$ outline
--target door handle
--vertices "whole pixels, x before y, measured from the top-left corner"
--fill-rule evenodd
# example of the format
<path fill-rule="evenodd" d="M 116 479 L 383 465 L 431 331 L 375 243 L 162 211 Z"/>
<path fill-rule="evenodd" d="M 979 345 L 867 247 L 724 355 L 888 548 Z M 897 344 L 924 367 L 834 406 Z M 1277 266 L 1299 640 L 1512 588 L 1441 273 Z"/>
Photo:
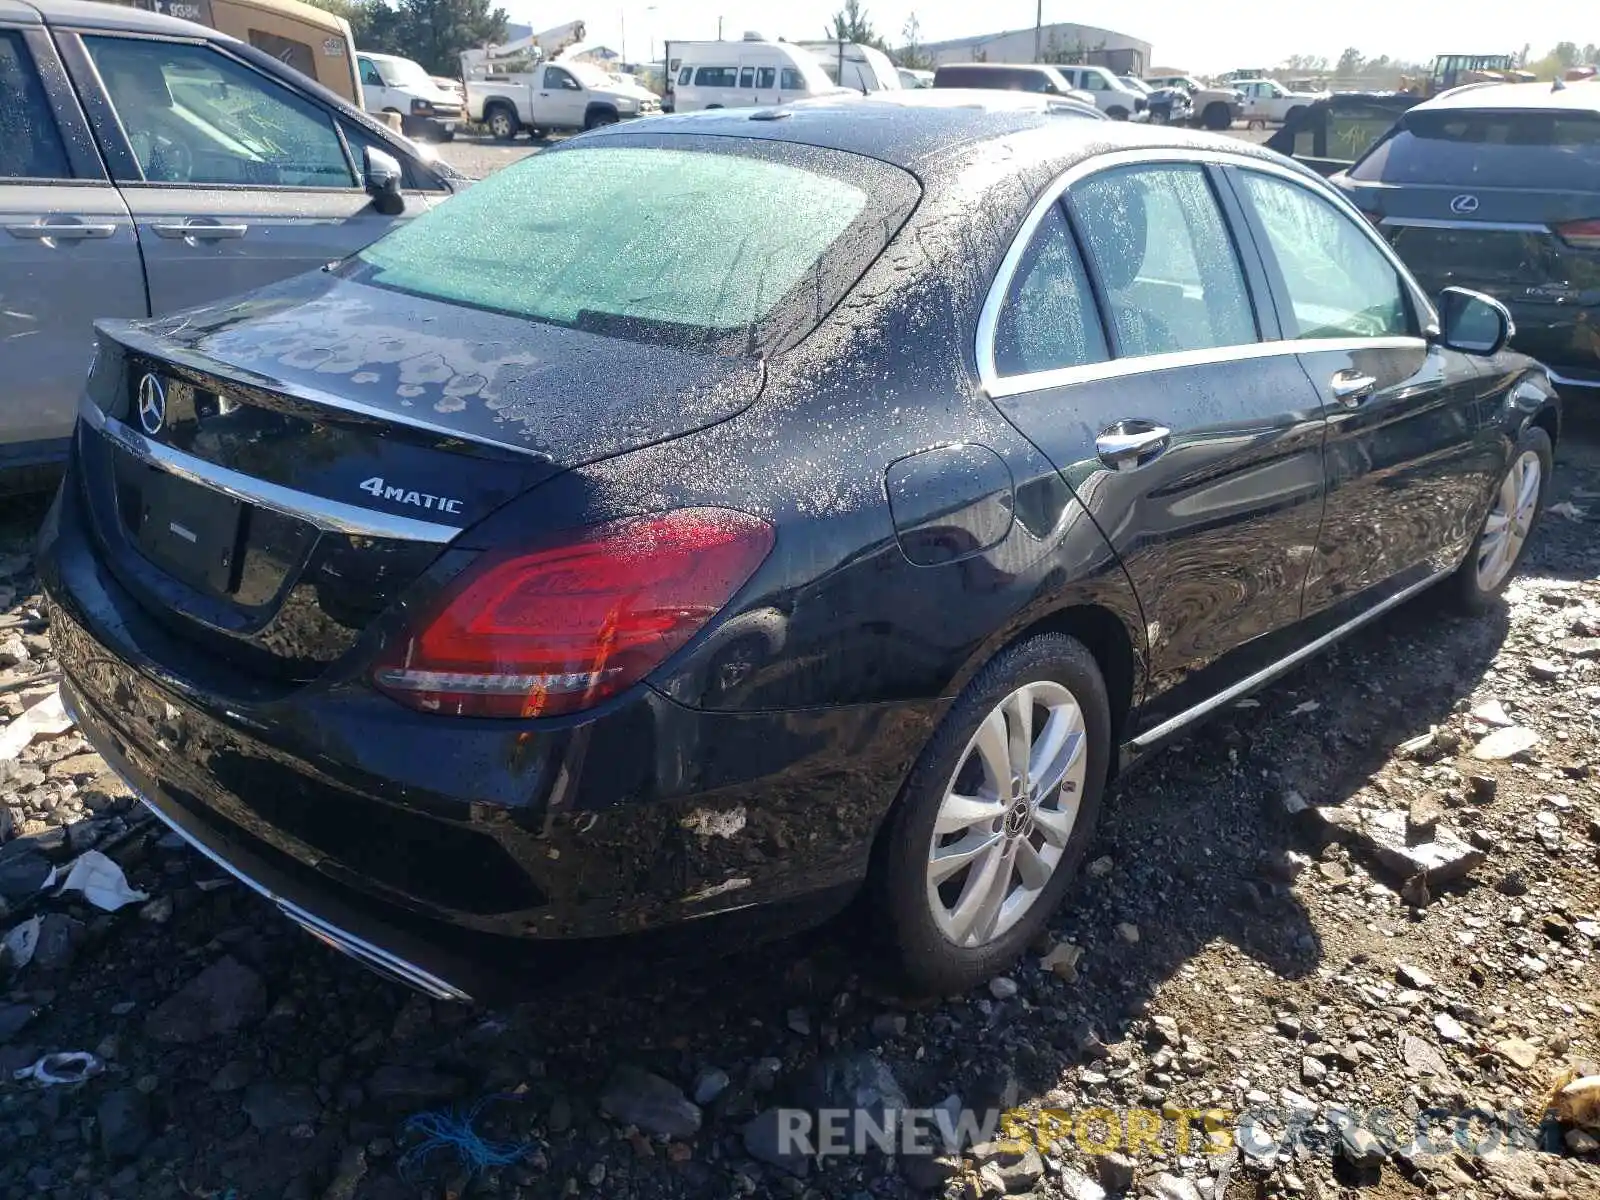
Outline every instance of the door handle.
<path fill-rule="evenodd" d="M 186 222 L 176 223 L 152 223 L 151 228 L 160 237 L 172 239 L 178 238 L 200 240 L 208 240 L 237 239 L 246 236 L 249 226 L 245 224 L 205 224 Z"/>
<path fill-rule="evenodd" d="M 21 239 L 83 240 L 88 239 L 102 239 L 112 237 L 116 228 L 114 224 L 64 223 L 40 222 L 28 224 L 13 224 L 6 226 L 8 232 L 14 237 Z"/>
<path fill-rule="evenodd" d="M 1122 471 L 1132 470 L 1147 464 L 1166 450 L 1171 442 L 1171 429 L 1139 419 L 1119 422 L 1096 437 L 1096 451 L 1102 462 L 1113 470 Z"/>
<path fill-rule="evenodd" d="M 1377 378 L 1355 370 L 1342 370 L 1334 375 L 1330 382 L 1330 389 L 1334 399 L 1347 407 L 1355 407 L 1370 395 L 1377 385 Z"/>

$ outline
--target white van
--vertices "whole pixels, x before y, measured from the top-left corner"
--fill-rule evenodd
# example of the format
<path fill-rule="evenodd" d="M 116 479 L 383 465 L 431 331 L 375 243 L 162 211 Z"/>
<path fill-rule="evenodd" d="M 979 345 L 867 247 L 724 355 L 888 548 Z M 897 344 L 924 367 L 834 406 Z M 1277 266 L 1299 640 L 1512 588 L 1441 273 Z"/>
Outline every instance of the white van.
<path fill-rule="evenodd" d="M 681 113 L 707 109 L 775 105 L 789 101 L 853 90 L 838 87 L 827 76 L 815 55 L 796 44 L 767 42 L 757 34 L 746 34 L 743 41 L 670 42 L 672 61 L 676 63 L 672 79 L 673 111 Z"/>
<path fill-rule="evenodd" d="M 358 51 L 357 62 L 366 112 L 377 115 L 392 113 L 400 116 L 403 134 L 450 141 L 463 118 L 461 97 L 454 91 L 446 91 L 415 61 L 403 57 Z"/>
<path fill-rule="evenodd" d="M 900 75 L 887 55 L 874 47 L 842 41 L 818 41 L 797 43 L 815 55 L 831 81 L 840 86 L 864 93 L 903 88 Z"/>
<path fill-rule="evenodd" d="M 1129 120 L 1148 121 L 1147 97 L 1136 92 L 1120 81 L 1108 68 L 1092 65 L 1057 65 L 1056 70 L 1076 89 L 1091 93 L 1098 108 L 1113 120 Z"/>

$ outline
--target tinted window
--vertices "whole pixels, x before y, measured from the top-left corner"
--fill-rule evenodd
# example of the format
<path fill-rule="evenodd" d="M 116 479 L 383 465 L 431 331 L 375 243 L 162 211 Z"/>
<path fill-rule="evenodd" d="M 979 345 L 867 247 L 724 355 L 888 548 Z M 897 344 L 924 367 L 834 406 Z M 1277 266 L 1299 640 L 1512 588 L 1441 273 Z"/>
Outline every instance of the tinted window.
<path fill-rule="evenodd" d="M 754 67 L 741 67 L 739 85 L 742 88 L 748 88 L 754 86 Z"/>
<path fill-rule="evenodd" d="M 997 321 L 995 335 L 995 367 L 1001 376 L 1011 376 L 1103 361 L 1109 356 L 1085 273 L 1070 232 L 1059 206 L 1054 206 L 1040 224 L 1019 263 Z"/>
<path fill-rule="evenodd" d="M 763 89 L 770 89 L 775 86 L 776 76 L 776 68 L 769 67 L 758 68 L 756 87 Z"/>
<path fill-rule="evenodd" d="M 807 85 L 801 72 L 792 68 L 783 68 L 781 72 L 780 90 L 789 90 L 802 91 L 807 90 Z"/>
<path fill-rule="evenodd" d="M 351 188 L 357 182 L 329 114 L 293 92 L 217 52 L 199 45 L 89 36 L 84 39 L 147 180 L 166 183 L 275 185 L 324 188 Z"/>
<path fill-rule="evenodd" d="M 696 86 L 708 87 L 735 87 L 736 75 L 736 69 L 731 67 L 701 67 L 696 71 L 695 82 Z"/>
<path fill-rule="evenodd" d="M 1408 310 L 1398 275 L 1391 263 L 1354 220 L 1305 188 L 1280 179 L 1250 171 L 1242 172 L 1246 193 L 1264 228 L 1291 302 L 1296 329 L 1284 331 L 1289 336 L 1306 338 L 1403 336 L 1410 332 Z"/>
<path fill-rule="evenodd" d="M 1406 113 L 1392 136 L 1380 143 L 1350 171 L 1351 178 L 1366 181 L 1496 187 L 1552 187 L 1600 192 L 1600 114 L 1571 112 L 1438 111 Z"/>
<path fill-rule="evenodd" d="M 740 154 L 603 146 L 539 154 L 498 172 L 361 251 L 369 281 L 415 293 L 573 327 L 680 342 L 730 334 L 743 347 L 745 334 L 793 291 L 815 304 L 827 302 L 828 281 L 840 268 L 823 260 L 834 249 L 840 264 L 876 254 L 882 242 L 860 234 L 883 215 L 881 190 L 895 186 L 867 167 L 853 167 L 850 178 Z M 516 255 L 505 254 L 507 244 L 522 247 Z"/>
<path fill-rule="evenodd" d="M 677 81 L 681 85 L 689 85 L 691 81 L 693 73 L 693 68 L 685 66 L 680 70 Z"/>
<path fill-rule="evenodd" d="M 1244 344 L 1258 340 L 1254 316 L 1234 247 L 1201 167 L 1174 165 L 1116 169 L 1096 175 L 1073 188 L 1072 201 L 1102 284 L 1121 355 L 1151 354 Z"/>
<path fill-rule="evenodd" d="M 550 66 L 546 68 L 545 77 L 545 87 L 550 88 L 559 88 L 567 90 L 581 90 L 579 83 L 570 73 L 559 67 Z"/>
<path fill-rule="evenodd" d="M 62 179 L 72 177 L 65 150 L 39 78 L 21 35 L 15 32 L 0 32 L 0 178 Z"/>
<path fill-rule="evenodd" d="M 358 59 L 361 76 L 361 81 L 364 86 L 383 87 L 385 84 L 376 67 L 369 59 Z"/>

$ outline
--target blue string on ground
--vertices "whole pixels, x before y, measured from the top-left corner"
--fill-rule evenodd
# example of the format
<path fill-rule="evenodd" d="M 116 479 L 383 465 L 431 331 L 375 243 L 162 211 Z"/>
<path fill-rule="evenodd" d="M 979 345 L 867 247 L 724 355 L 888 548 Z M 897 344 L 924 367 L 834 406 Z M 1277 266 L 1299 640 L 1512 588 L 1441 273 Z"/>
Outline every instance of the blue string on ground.
<path fill-rule="evenodd" d="M 529 1155 L 535 1148 L 529 1141 L 494 1141 L 483 1138 L 474 1127 L 474 1122 L 489 1103 L 498 1100 L 519 1100 L 519 1096 L 505 1093 L 483 1097 L 464 1112 L 458 1109 L 422 1112 L 409 1117 L 402 1126 L 402 1132 L 420 1134 L 424 1139 L 408 1150 L 397 1164 L 402 1174 L 407 1173 L 437 1151 L 443 1149 L 453 1149 L 458 1160 L 472 1175 L 486 1168 L 510 1165 Z"/>

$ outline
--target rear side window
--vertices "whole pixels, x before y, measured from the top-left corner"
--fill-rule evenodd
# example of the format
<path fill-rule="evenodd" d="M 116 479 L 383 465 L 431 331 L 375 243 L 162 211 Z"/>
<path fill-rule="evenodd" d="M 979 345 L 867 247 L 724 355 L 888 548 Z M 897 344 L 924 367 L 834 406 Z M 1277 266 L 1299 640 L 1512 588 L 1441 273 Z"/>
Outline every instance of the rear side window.
<path fill-rule="evenodd" d="M 746 66 L 741 68 L 739 86 L 742 88 L 747 88 L 754 85 L 754 68 Z"/>
<path fill-rule="evenodd" d="M 1060 206 L 1055 204 L 1035 231 L 1012 279 L 995 327 L 995 368 L 1002 378 L 1104 361 L 1108 352 L 1086 275 Z"/>
<path fill-rule="evenodd" d="M 736 69 L 732 67 L 702 67 L 697 70 L 695 78 L 695 85 L 703 87 L 734 87 L 736 82 Z"/>
<path fill-rule="evenodd" d="M 1073 188 L 1071 201 L 1103 288 L 1119 356 L 1156 354 L 1246 344 L 1259 340 L 1253 310 L 1233 243 L 1202 168 L 1186 165 L 1124 167 L 1096 174 Z"/>
<path fill-rule="evenodd" d="M 778 162 L 767 148 L 722 148 L 719 138 L 717 151 L 647 145 L 581 147 L 546 152 L 509 167 L 393 231 L 360 253 L 356 277 L 406 292 L 633 340 L 689 345 L 720 341 L 732 352 L 791 342 L 810 330 L 881 250 L 919 194 L 912 178 L 894 167 L 838 152 L 801 150 Z"/>
<path fill-rule="evenodd" d="M 1442 184 L 1491 187 L 1543 187 L 1600 192 L 1600 114 L 1565 111 L 1438 110 L 1408 112 L 1390 137 L 1379 143 L 1349 171 L 1351 179 L 1392 184 Z"/>
<path fill-rule="evenodd" d="M 0 32 L 0 178 L 64 179 L 72 176 L 65 149 L 37 72 L 19 32 Z"/>
<path fill-rule="evenodd" d="M 776 68 L 770 67 L 759 67 L 757 71 L 757 78 L 756 87 L 763 89 L 769 89 L 775 87 L 776 75 Z"/>

